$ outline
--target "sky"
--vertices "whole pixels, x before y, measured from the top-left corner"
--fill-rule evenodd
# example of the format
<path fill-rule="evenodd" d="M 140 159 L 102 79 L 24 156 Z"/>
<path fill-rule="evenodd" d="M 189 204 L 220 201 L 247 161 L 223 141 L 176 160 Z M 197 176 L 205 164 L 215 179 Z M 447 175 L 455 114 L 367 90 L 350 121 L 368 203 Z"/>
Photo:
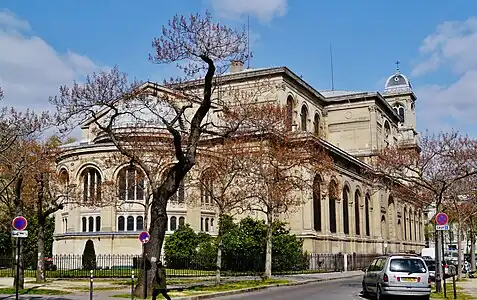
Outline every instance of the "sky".
<path fill-rule="evenodd" d="M 298 0 L 178 0 L 171 1 L 85 0 L 68 1 L 54 0 L 0 0 L 0 85 L 4 89 L 5 98 L 0 105 L 13 105 L 19 108 L 44 109 L 48 107 L 48 97 L 56 94 L 60 85 L 83 79 L 87 74 L 116 65 L 130 76 L 143 80 L 160 81 L 178 73 L 172 66 L 152 64 L 148 59 L 153 38 L 159 36 L 162 28 L 174 14 L 188 14 L 210 10 L 216 20 L 234 27 L 244 26 L 250 16 L 252 67 L 287 66 L 318 90 L 331 89 L 330 44 L 333 52 L 334 84 L 336 90 L 382 91 L 387 78 L 395 72 L 397 60 L 401 71 L 411 80 L 417 99 L 418 131 L 447 131 L 453 129 L 476 136 L 477 108 L 477 2 L 464 0 L 442 1 L 422 0 L 402 0 L 394 2 L 378 0 L 355 1 L 345 0 L 322 1 Z"/>

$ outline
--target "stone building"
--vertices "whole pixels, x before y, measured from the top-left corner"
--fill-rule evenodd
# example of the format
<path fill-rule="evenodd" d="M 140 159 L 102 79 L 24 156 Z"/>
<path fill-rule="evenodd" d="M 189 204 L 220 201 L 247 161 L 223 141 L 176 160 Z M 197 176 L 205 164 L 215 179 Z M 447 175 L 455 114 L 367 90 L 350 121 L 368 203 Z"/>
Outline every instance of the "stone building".
<path fill-rule="evenodd" d="M 239 86 L 261 78 L 269 78 L 277 88 L 268 98 L 287 106 L 288 117 L 292 120 L 291 130 L 308 132 L 320 138 L 322 144 L 337 157 L 335 173 L 328 179 L 315 176 L 313 185 L 320 187 L 317 192 L 303 191 L 304 204 L 287 217 L 292 232 L 304 240 L 304 250 L 313 253 L 377 253 L 412 250 L 419 252 L 424 245 L 423 208 L 409 199 L 396 199 L 387 191 L 371 184 L 363 175 L 363 170 L 369 168 L 370 159 L 376 151 L 388 145 L 398 144 L 410 147 L 418 147 L 418 136 L 416 130 L 415 96 L 409 80 L 398 71 L 389 77 L 382 92 L 352 91 L 318 91 L 286 67 L 255 69 L 244 69 L 242 64 L 236 64 L 222 79 L 232 86 Z M 90 119 L 82 125 L 83 139 L 76 143 L 65 145 L 62 153 L 58 158 L 58 171 L 64 180 L 81 188 L 85 198 L 94 194 L 100 195 L 101 184 L 106 181 L 116 182 L 123 205 L 96 208 L 67 205 L 63 210 L 56 213 L 56 218 L 53 250 L 54 254 L 82 254 L 86 242 L 92 239 L 97 254 L 141 254 L 141 248 L 137 235 L 145 228 L 144 209 L 145 188 L 143 183 L 137 182 L 136 170 L 125 164 L 113 166 L 104 163 L 110 154 L 116 152 L 114 146 L 101 140 L 94 129 L 94 125 Z M 168 235 L 177 229 L 179 224 L 188 223 L 196 230 L 217 234 L 217 217 L 212 201 L 203 195 L 199 205 L 189 205 L 186 199 L 196 192 L 190 190 L 187 180 L 168 204 Z M 340 192 L 337 198 L 330 197 L 328 191 L 335 185 L 339 187 Z M 159 88 L 151 83 L 147 83 L 141 88 Z M 200 85 L 200 79 L 190 85 Z"/>

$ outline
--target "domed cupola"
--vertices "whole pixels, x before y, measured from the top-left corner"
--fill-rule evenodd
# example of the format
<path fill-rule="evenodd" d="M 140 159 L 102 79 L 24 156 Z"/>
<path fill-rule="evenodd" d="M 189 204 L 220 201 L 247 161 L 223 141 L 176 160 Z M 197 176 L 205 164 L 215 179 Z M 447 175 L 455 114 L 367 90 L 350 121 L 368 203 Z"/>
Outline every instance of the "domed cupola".
<path fill-rule="evenodd" d="M 384 90 L 384 94 L 388 94 L 405 93 L 412 92 L 412 87 L 410 82 L 406 76 L 400 72 L 399 68 L 398 66 L 396 72 L 387 79 Z M 399 65 L 398 61 L 396 64 Z"/>

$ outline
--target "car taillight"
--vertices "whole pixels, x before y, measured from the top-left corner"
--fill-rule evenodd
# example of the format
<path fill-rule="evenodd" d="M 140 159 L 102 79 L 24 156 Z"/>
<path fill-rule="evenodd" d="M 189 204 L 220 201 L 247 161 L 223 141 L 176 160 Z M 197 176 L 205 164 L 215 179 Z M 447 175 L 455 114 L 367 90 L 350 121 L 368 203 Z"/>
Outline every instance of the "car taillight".
<path fill-rule="evenodd" d="M 421 277 L 418 277 L 417 280 L 418 284 L 421 280 Z"/>
<path fill-rule="evenodd" d="M 389 280 L 388 275 L 386 274 L 383 275 L 383 280 L 384 282 L 388 282 Z"/>
<path fill-rule="evenodd" d="M 448 268 L 448 264 L 446 264 L 445 263 L 444 268 Z"/>

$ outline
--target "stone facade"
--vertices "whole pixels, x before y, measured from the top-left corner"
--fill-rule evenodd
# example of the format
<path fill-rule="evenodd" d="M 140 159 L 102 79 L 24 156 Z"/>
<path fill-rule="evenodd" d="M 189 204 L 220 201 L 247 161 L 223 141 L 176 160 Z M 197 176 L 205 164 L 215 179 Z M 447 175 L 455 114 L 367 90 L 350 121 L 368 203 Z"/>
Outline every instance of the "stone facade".
<path fill-rule="evenodd" d="M 287 106 L 293 131 L 307 131 L 319 137 L 324 145 L 338 157 L 335 173 L 329 178 L 314 177 L 320 187 L 320 192 L 302 191 L 303 205 L 284 217 L 289 222 L 292 232 L 304 239 L 304 250 L 315 253 L 377 253 L 414 250 L 419 253 L 424 244 L 423 214 L 421 208 L 408 199 L 396 199 L 386 191 L 372 185 L 362 174 L 362 169 L 367 168 L 374 153 L 383 147 L 399 143 L 417 147 L 415 104 L 416 98 L 406 77 L 398 72 L 388 79 L 384 92 L 317 91 L 286 67 L 273 68 L 245 70 L 234 68 L 233 72 L 223 77 L 232 86 L 247 88 L 247 83 L 265 77 L 276 87 L 273 92 L 263 96 L 265 101 L 273 100 Z M 129 180 L 139 180 L 126 165 L 112 165 L 106 162 L 116 151 L 111 144 L 98 142 L 98 135 L 90 121 L 83 124 L 83 141 L 64 146 L 64 151 L 58 159 L 58 171 L 69 184 L 75 184 L 89 195 L 99 193 L 101 184 L 106 181 L 117 182 L 120 191 L 118 196 L 125 199 L 124 204 L 98 208 L 68 205 L 56 214 L 53 254 L 82 254 L 86 241 L 93 240 L 97 254 L 141 254 L 141 246 L 138 240 L 138 233 L 144 229 L 147 222 L 144 218 L 144 188 L 128 188 Z M 168 205 L 168 234 L 172 233 L 180 223 L 188 223 L 196 230 L 216 234 L 217 215 L 213 206 L 206 198 L 194 203 L 189 200 L 200 193 L 186 177 L 184 185 Z M 329 196 L 329 185 L 337 185 L 340 192 L 336 199 Z M 200 86 L 200 80 L 190 84 Z M 145 88 L 154 85 L 147 83 Z"/>

